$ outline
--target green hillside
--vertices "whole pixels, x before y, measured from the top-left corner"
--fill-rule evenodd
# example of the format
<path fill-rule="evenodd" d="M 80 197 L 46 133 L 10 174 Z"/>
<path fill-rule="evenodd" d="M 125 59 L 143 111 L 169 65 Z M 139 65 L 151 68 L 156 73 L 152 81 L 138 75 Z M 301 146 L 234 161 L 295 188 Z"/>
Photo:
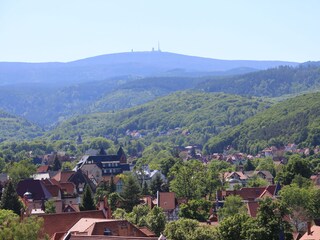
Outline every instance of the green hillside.
<path fill-rule="evenodd" d="M 300 144 L 304 146 L 315 146 L 320 144 L 320 93 L 311 93 L 292 98 L 274 105 L 269 109 L 253 117 L 248 119 L 240 125 L 221 134 L 210 139 L 204 148 L 209 152 L 219 152 L 223 151 L 223 148 L 229 145 L 242 152 L 255 153 L 270 145 L 283 145 L 289 143 L 293 143 Z"/>
<path fill-rule="evenodd" d="M 208 92 L 223 92 L 232 94 L 273 97 L 278 97 L 289 94 L 296 94 L 313 91 L 316 89 L 320 89 L 320 67 L 316 64 L 307 63 L 296 67 L 282 66 L 280 67 L 246 74 L 227 77 L 210 78 L 198 85 L 198 88 Z"/>
<path fill-rule="evenodd" d="M 134 80 L 121 85 L 118 88 L 111 92 L 106 94 L 102 97 L 89 106 L 86 113 L 113 111 L 130 108 L 146 103 L 159 97 L 165 96 L 171 93 L 188 89 L 194 88 L 203 78 L 177 77 L 152 77 L 150 78 L 146 78 Z"/>
<path fill-rule="evenodd" d="M 47 135 L 50 139 L 73 139 L 79 134 L 84 138 L 94 136 L 106 136 L 119 138 L 123 137 L 131 131 L 138 130 L 141 135 L 142 133 L 144 141 L 169 140 L 177 144 L 188 144 L 192 143 L 204 144 L 210 137 L 239 124 L 249 117 L 264 110 L 271 105 L 271 103 L 257 99 L 219 93 L 215 94 L 186 91 L 172 94 L 137 107 L 113 113 L 112 112 L 88 114 L 77 117 L 63 123 Z"/>
<path fill-rule="evenodd" d="M 0 110 L 0 142 L 18 140 L 26 140 L 34 138 L 43 134 L 42 129 L 39 127 L 33 124 L 22 118 L 14 116 Z"/>

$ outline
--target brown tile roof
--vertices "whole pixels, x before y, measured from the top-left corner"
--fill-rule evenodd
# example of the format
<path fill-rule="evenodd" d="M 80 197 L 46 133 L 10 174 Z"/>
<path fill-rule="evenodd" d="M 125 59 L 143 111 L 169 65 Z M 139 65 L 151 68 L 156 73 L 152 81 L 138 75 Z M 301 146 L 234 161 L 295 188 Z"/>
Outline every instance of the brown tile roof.
<path fill-rule="evenodd" d="M 174 192 L 159 192 L 158 198 L 157 201 L 159 207 L 160 207 L 164 210 L 171 210 L 175 209 L 176 205 L 176 201 L 175 194 Z"/>
<path fill-rule="evenodd" d="M 146 236 L 151 237 L 156 237 L 155 233 L 151 231 L 151 230 L 146 227 L 139 227 L 139 230 L 143 232 Z"/>
<path fill-rule="evenodd" d="M 104 219 L 86 218 L 82 218 L 75 224 L 73 226 L 69 231 L 70 232 L 79 235 L 103 235 L 106 228 L 110 230 L 113 236 L 125 236 L 140 237 L 155 236 L 155 234 L 146 228 L 141 229 L 132 224 L 126 220 L 112 219 Z"/>
<path fill-rule="evenodd" d="M 71 212 L 67 213 L 49 214 L 39 214 L 38 217 L 42 217 L 44 220 L 44 233 L 48 234 L 50 236 L 57 232 L 66 232 L 77 222 L 82 218 L 94 218 L 105 219 L 105 216 L 102 210 L 95 210 L 93 211 Z"/>
<path fill-rule="evenodd" d="M 158 238 L 156 237 L 139 237 L 121 236 L 86 236 L 80 236 L 72 235 L 69 240 L 158 240 Z"/>
<path fill-rule="evenodd" d="M 46 185 L 46 189 L 49 191 L 52 196 L 53 197 L 57 197 L 59 196 L 59 192 L 61 191 L 59 186 L 55 185 Z"/>
<path fill-rule="evenodd" d="M 256 217 L 258 211 L 259 203 L 257 202 L 249 201 L 251 202 L 247 202 L 248 214 L 252 217 Z"/>
<path fill-rule="evenodd" d="M 243 173 L 249 177 L 252 177 L 259 174 L 259 173 L 264 175 L 265 177 L 269 179 L 274 177 L 273 176 L 270 172 L 271 171 L 267 171 L 261 170 L 262 171 L 259 170 L 255 171 L 246 171 Z"/>
<path fill-rule="evenodd" d="M 75 193 L 75 188 L 76 188 L 74 184 L 75 183 L 67 182 L 63 182 L 65 183 L 60 183 L 60 184 L 62 191 L 66 192 L 71 195 Z"/>
<path fill-rule="evenodd" d="M 56 181 L 61 182 L 67 182 L 72 175 L 76 173 L 73 171 L 60 171 L 53 177 Z"/>
<path fill-rule="evenodd" d="M 238 175 L 241 180 L 246 180 L 248 178 L 243 172 L 239 171 L 237 172 L 228 172 L 224 173 L 224 178 L 227 179 L 225 178 L 230 178 L 234 175 Z"/>
<path fill-rule="evenodd" d="M 266 187 L 244 187 L 239 190 L 233 190 L 219 191 L 217 192 L 217 196 L 219 200 L 223 200 L 226 197 L 230 195 L 236 195 L 240 196 L 243 200 L 253 200 L 257 198 L 259 198 L 266 195 L 273 196 L 274 196 L 276 188 L 276 185 L 270 185 Z M 268 192 L 270 194 L 265 194 Z"/>
<path fill-rule="evenodd" d="M 41 173 L 48 172 L 49 168 L 49 165 L 42 165 L 38 167 L 37 172 L 37 173 Z"/>

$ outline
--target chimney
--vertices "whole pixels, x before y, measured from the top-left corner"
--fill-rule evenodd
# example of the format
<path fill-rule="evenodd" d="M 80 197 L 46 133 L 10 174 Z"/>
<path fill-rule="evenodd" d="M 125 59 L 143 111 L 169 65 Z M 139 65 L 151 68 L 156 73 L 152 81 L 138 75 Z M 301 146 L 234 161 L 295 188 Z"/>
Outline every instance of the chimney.
<path fill-rule="evenodd" d="M 307 234 L 309 235 L 313 234 L 311 232 L 311 222 L 307 222 Z"/>
<path fill-rule="evenodd" d="M 160 195 L 158 190 L 156 196 L 157 194 L 157 206 L 160 207 Z"/>

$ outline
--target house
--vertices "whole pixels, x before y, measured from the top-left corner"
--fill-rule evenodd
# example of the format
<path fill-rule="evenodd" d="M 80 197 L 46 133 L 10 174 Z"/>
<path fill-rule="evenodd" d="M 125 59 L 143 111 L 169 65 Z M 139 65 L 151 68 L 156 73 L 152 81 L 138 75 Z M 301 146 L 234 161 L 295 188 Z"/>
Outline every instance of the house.
<path fill-rule="evenodd" d="M 171 221 L 178 220 L 179 216 L 178 215 L 179 210 L 179 206 L 174 192 L 157 192 L 157 198 L 155 201 L 155 202 L 157 206 L 162 208 L 166 216 L 167 220 L 167 221 Z"/>
<path fill-rule="evenodd" d="M 122 147 L 120 147 L 116 155 L 106 155 L 102 154 L 98 155 L 87 155 L 83 156 L 79 162 L 76 167 L 76 170 L 82 169 L 85 165 L 92 164 L 94 164 L 98 166 L 101 170 L 102 176 L 114 175 L 120 174 L 126 171 L 130 171 L 130 167 L 127 163 L 127 159 Z M 88 171 L 88 176 L 94 176 L 96 173 L 94 168 L 85 167 L 85 171 Z"/>
<path fill-rule="evenodd" d="M 97 184 L 100 183 L 103 178 L 102 174 L 102 170 L 98 165 L 93 163 L 94 164 L 87 164 L 83 165 L 81 169 L 89 178 L 95 185 L 99 185 Z"/>
<path fill-rule="evenodd" d="M 24 202 L 26 206 L 27 210 L 25 211 L 29 214 L 31 214 L 40 212 L 44 212 L 45 208 L 45 204 L 44 206 L 45 201 L 49 200 L 53 198 L 51 194 L 45 186 L 42 181 L 38 180 L 30 179 L 26 179 L 20 181 L 17 186 L 17 193 Z"/>
<path fill-rule="evenodd" d="M 59 182 L 52 178 L 53 179 L 48 179 L 42 180 L 42 182 L 45 186 L 52 196 L 52 200 L 54 200 L 55 205 L 56 209 L 56 213 L 60 213 L 66 211 L 80 211 L 78 210 L 79 208 L 80 198 L 76 188 L 75 184 L 71 182 Z M 69 206 L 69 208 L 66 207 Z"/>
<path fill-rule="evenodd" d="M 270 197 L 275 198 L 280 190 L 280 185 L 278 184 L 276 185 L 270 185 L 266 187 L 244 187 L 238 190 L 218 190 L 216 194 L 217 201 L 224 201 L 226 197 L 232 195 L 236 195 L 240 196 L 243 200 L 244 201 L 256 201 L 263 198 L 268 197 Z"/>
<path fill-rule="evenodd" d="M 72 226 L 67 232 L 65 236 L 67 238 L 72 235 L 76 236 L 80 235 L 85 236 L 107 236 L 136 237 L 155 237 L 155 234 L 146 228 L 139 228 L 132 224 L 126 220 L 112 219 L 104 219 L 86 218 L 82 218 Z"/>
<path fill-rule="evenodd" d="M 290 143 L 292 144 L 287 144 L 289 145 L 285 146 L 285 152 L 295 152 L 297 149 L 297 145 L 293 143 Z"/>
<path fill-rule="evenodd" d="M 39 173 L 33 174 L 33 176 L 32 176 L 34 180 L 35 180 L 49 179 L 50 178 L 50 174 L 47 172 L 43 172 Z"/>
<path fill-rule="evenodd" d="M 270 171 L 258 170 L 256 171 L 244 171 L 244 173 L 248 178 L 249 179 L 254 177 L 255 176 L 256 176 L 260 178 L 265 179 L 268 183 L 272 185 L 273 183 L 274 185 L 274 178 L 272 174 L 271 175 Z"/>
<path fill-rule="evenodd" d="M 60 184 L 65 183 L 72 183 L 75 185 L 77 193 L 80 194 L 82 194 L 86 185 L 88 185 L 91 189 L 92 192 L 95 192 L 96 186 L 89 178 L 81 169 L 76 170 L 78 171 L 58 171 L 57 173 L 52 179 L 56 181 Z"/>
<path fill-rule="evenodd" d="M 45 214 L 39 214 L 36 216 L 43 218 L 44 222 L 44 234 L 48 234 L 49 237 L 53 237 L 57 233 L 63 233 L 62 236 L 70 229 L 82 218 L 106 219 L 106 216 L 103 210 L 96 210 L 92 211 L 70 212 L 63 213 Z"/>
<path fill-rule="evenodd" d="M 229 183 L 230 187 L 230 189 L 233 189 L 234 185 L 237 185 L 246 186 L 248 180 L 256 176 L 266 180 L 270 185 L 274 184 L 274 178 L 272 174 L 268 171 L 239 171 L 237 172 L 228 172 L 224 173 L 224 181 Z"/>
<path fill-rule="evenodd" d="M 112 177 L 114 176 L 103 176 L 103 179 L 101 183 L 100 181 L 100 185 L 103 181 L 104 182 L 109 184 L 112 180 L 113 177 L 113 181 L 116 187 L 116 192 L 121 193 L 123 189 L 124 182 L 123 181 L 120 177 L 116 176 Z"/>
<path fill-rule="evenodd" d="M 141 169 L 137 171 L 136 172 L 137 177 L 140 182 L 143 183 L 146 181 L 148 184 L 157 177 L 158 174 L 163 182 L 167 182 L 167 180 L 165 176 L 160 172 L 162 171 L 156 170 L 150 170 L 149 166 L 147 165 L 143 165 Z"/>

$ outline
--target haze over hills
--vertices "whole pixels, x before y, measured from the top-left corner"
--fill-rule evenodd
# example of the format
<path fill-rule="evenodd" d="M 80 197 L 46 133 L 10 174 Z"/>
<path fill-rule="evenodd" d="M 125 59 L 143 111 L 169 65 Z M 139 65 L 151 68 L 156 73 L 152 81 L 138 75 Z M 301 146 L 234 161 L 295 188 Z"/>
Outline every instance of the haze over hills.
<path fill-rule="evenodd" d="M 120 76 L 136 76 L 140 77 L 183 74 L 188 73 L 196 73 L 204 75 L 210 75 L 209 72 L 215 75 L 226 74 L 222 72 L 243 69 L 250 71 L 265 69 L 282 65 L 295 66 L 299 64 L 294 62 L 270 61 L 225 60 L 222 60 L 197 57 L 165 52 L 153 51 L 155 52 L 136 52 L 109 54 L 79 60 L 65 63 L 30 63 L 8 62 L 0 62 L 0 81 L 1 85 L 30 82 L 64 84 L 62 85 L 93 81 L 97 81 Z"/>
<path fill-rule="evenodd" d="M 0 109 L 15 115 L 24 117 L 30 121 L 36 123 L 45 128 L 51 127 L 60 122 L 73 116 L 88 113 L 111 111 L 115 111 L 136 106 L 147 102 L 159 97 L 165 96 L 173 92 L 189 89 L 193 89 L 211 92 L 222 92 L 234 94 L 268 97 L 283 97 L 284 95 L 299 94 L 303 92 L 314 91 L 318 89 L 320 85 L 320 67 L 315 63 L 306 63 L 297 67 L 280 66 L 275 68 L 248 73 L 230 76 L 199 76 L 191 74 L 189 75 L 178 71 L 174 71 L 177 76 L 164 76 L 139 78 L 132 76 L 120 76 L 103 80 L 92 81 L 69 84 L 68 81 L 57 83 L 59 84 L 45 82 L 19 83 L 0 86 Z M 71 63 L 82 69 L 80 62 Z M 153 52 L 144 54 L 162 54 L 166 55 L 166 53 Z M 95 59 L 83 60 L 83 61 L 91 63 Z M 231 74 L 232 70 L 220 73 L 227 74 Z M 61 75 L 58 71 L 57 76 Z"/>

